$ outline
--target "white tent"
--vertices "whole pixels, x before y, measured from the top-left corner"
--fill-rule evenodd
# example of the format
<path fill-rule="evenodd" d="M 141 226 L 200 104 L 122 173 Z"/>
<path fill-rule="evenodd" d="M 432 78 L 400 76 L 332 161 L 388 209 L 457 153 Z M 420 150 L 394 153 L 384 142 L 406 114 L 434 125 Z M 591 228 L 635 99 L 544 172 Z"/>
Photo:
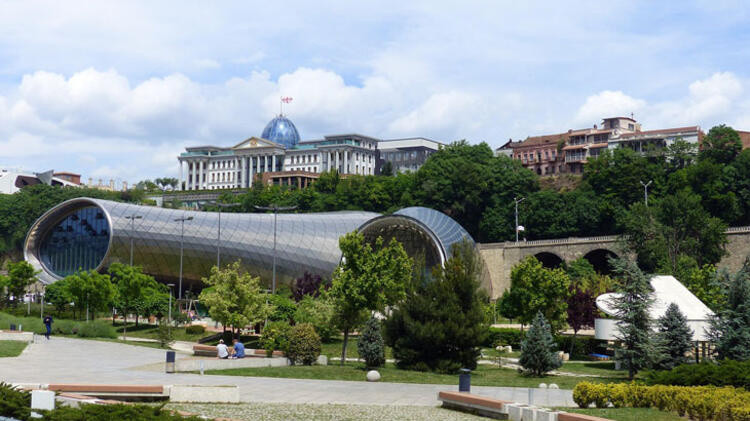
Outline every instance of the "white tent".
<path fill-rule="evenodd" d="M 675 303 L 688 320 L 688 325 L 693 330 L 693 341 L 707 341 L 707 332 L 709 328 L 709 319 L 714 313 L 701 301 L 694 295 L 680 282 L 672 276 L 653 276 L 650 282 L 654 292 L 652 293 L 655 300 L 650 309 L 651 318 L 655 320 L 663 316 L 671 303 Z M 605 340 L 616 340 L 618 319 L 595 319 L 595 338 Z M 616 313 L 612 306 L 612 299 L 620 294 L 616 293 L 607 293 L 596 298 L 597 307 L 607 315 L 615 317 Z"/>

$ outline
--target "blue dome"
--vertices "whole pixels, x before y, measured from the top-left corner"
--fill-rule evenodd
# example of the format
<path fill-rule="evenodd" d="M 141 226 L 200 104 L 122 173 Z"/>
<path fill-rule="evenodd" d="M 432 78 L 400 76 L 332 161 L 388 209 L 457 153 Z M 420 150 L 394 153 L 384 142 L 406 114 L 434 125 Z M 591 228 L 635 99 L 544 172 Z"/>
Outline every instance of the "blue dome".
<path fill-rule="evenodd" d="M 279 115 L 268 123 L 264 129 L 261 136 L 263 138 L 280 144 L 287 148 L 292 148 L 300 141 L 300 137 L 296 128 L 292 121 L 282 115 Z"/>

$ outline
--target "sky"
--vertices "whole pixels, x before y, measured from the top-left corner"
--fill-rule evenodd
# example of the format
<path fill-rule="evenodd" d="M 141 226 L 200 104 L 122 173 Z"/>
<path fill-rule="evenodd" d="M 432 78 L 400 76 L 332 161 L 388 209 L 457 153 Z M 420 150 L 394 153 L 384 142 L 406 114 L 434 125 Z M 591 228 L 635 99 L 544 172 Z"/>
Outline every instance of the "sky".
<path fill-rule="evenodd" d="M 376 2 L 328 1 L 203 2 L 195 1 L 6 1 L 0 2 L 0 167 L 39 172 L 50 169 L 80 173 L 84 178 L 136 182 L 142 179 L 178 175 L 177 155 L 187 146 L 205 145 L 230 146 L 259 133 L 279 111 L 279 97 L 294 97 L 283 111 L 295 123 L 304 141 L 330 134 L 357 133 L 382 138 L 421 136 L 445 142 L 464 139 L 497 147 L 509 140 L 593 126 L 608 116 L 632 114 L 647 129 L 699 125 L 705 130 L 722 123 L 750 131 L 750 4 L 742 1 L 651 2 L 647 1 L 380 1 Z"/>

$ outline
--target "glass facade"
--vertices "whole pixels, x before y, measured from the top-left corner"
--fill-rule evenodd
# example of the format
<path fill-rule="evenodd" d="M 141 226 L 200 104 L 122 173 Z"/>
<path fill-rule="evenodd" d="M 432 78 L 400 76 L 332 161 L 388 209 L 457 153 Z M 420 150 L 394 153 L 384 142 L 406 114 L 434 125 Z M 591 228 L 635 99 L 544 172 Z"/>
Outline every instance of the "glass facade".
<path fill-rule="evenodd" d="M 74 273 L 80 269 L 85 270 L 96 269 L 102 262 L 105 256 L 109 245 L 110 233 L 109 225 L 102 210 L 94 206 L 87 206 L 74 211 L 49 228 L 42 240 L 39 249 L 39 258 L 46 269 L 60 277 L 64 277 Z"/>
<path fill-rule="evenodd" d="M 219 241 L 219 213 L 178 210 L 79 197 L 58 205 L 37 220 L 29 231 L 24 249 L 25 259 L 41 272 L 39 278 L 45 283 L 51 283 L 79 269 L 105 269 L 113 262 L 129 263 L 132 241 L 133 247 L 133 262 L 158 280 L 164 282 L 178 282 L 181 247 L 183 243 L 183 291 L 200 288 L 202 278 L 207 277 L 215 264 L 219 246 L 222 266 L 239 260 L 243 270 L 259 278 L 270 286 L 275 253 L 277 283 L 289 283 L 307 272 L 329 278 L 341 259 L 339 237 L 359 229 L 370 242 L 381 236 L 388 242 L 392 237 L 402 242 L 410 256 L 424 256 L 428 267 L 443 263 L 450 251 L 450 245 L 468 235 L 454 220 L 439 212 L 424 208 L 408 208 L 386 217 L 372 212 L 351 211 L 320 213 L 279 213 L 276 220 L 276 244 L 274 248 L 274 215 L 270 213 L 221 213 L 221 237 Z M 193 217 L 183 225 L 175 219 Z M 133 221 L 127 217 L 141 216 Z"/>

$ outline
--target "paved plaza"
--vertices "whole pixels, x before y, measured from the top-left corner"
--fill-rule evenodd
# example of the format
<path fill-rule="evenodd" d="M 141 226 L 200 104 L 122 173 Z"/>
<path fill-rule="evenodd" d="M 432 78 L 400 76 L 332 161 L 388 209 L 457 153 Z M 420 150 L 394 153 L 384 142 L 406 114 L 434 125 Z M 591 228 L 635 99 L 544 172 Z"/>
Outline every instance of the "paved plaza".
<path fill-rule="evenodd" d="M 179 373 L 168 374 L 159 369 L 158 363 L 165 362 L 165 351 L 139 346 L 110 342 L 54 337 L 48 341 L 37 336 L 37 342 L 32 344 L 18 357 L 1 359 L 0 364 L 0 381 L 16 383 L 150 384 L 238 385 L 242 402 L 254 402 L 385 405 L 418 405 L 433 406 L 438 404 L 437 393 L 442 390 L 457 390 L 457 386 L 395 383 L 375 383 L 361 382 L 204 375 Z M 506 387 L 472 387 L 472 393 L 505 400 L 527 403 L 530 389 Z M 534 404 L 544 406 L 574 406 L 571 390 L 534 390 Z M 178 359 L 188 357 L 183 354 L 178 354 Z"/>

